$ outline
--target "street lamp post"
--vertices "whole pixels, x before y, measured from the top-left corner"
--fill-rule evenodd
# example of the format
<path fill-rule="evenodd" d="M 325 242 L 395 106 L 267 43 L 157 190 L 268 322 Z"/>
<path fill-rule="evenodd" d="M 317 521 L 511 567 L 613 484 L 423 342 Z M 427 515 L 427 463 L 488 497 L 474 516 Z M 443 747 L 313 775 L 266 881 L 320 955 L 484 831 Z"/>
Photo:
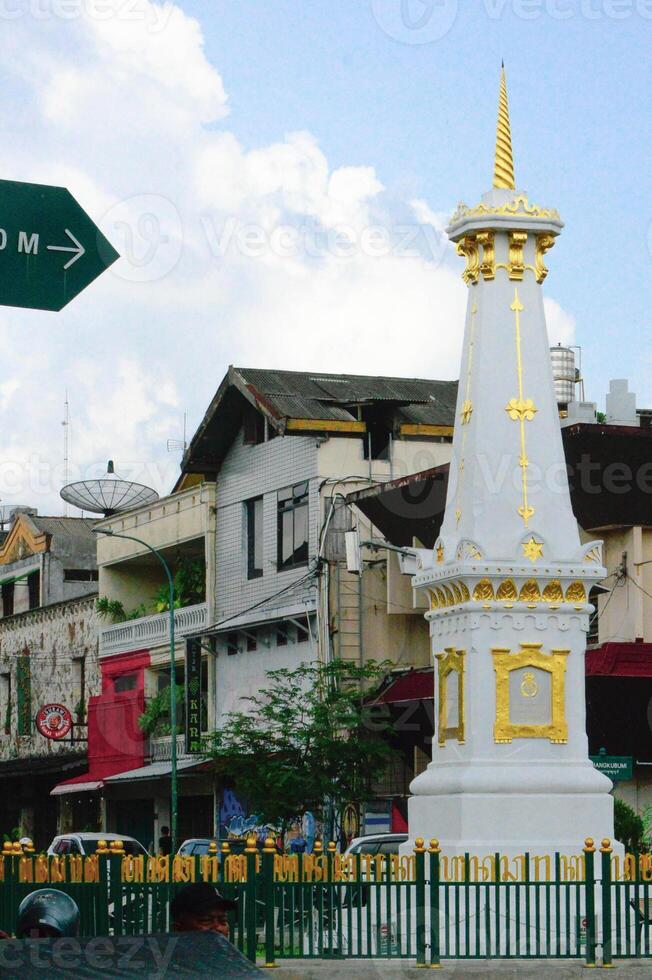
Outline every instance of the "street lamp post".
<path fill-rule="evenodd" d="M 166 574 L 169 588 L 169 621 L 170 653 L 170 719 L 172 736 L 171 741 L 171 812 L 170 821 L 171 843 L 171 853 L 175 853 L 177 834 L 178 810 L 177 755 L 177 710 L 176 693 L 177 689 L 176 678 L 175 635 L 174 609 L 175 597 L 174 580 L 169 565 L 159 551 L 145 541 L 140 538 L 95 527 L 92 531 L 104 535 L 133 541 L 148 549 L 160 562 Z"/>

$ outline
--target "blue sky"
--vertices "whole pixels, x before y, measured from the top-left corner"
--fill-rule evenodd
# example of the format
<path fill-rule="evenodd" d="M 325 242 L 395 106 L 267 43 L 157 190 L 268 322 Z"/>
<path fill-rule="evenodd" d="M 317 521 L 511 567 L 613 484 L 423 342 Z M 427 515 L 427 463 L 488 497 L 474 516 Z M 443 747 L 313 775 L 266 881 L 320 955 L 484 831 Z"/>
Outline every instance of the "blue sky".
<path fill-rule="evenodd" d="M 590 397 L 601 398 L 610 376 L 627 376 L 649 405 L 652 400 L 649 353 L 651 260 L 648 237 L 652 213 L 652 170 L 649 165 L 652 90 L 649 53 L 652 36 L 652 4 L 559 1 L 555 3 L 447 2 L 407 0 L 405 20 L 425 21 L 421 29 L 405 27 L 400 41 L 387 35 L 378 24 L 400 23 L 401 0 L 386 0 L 375 5 L 367 0 L 251 2 L 214 4 L 208 16 L 205 2 L 185 5 L 205 24 L 207 54 L 218 64 L 232 103 L 231 128 L 249 145 L 274 140 L 279 133 L 298 128 L 310 128 L 334 167 L 346 163 L 372 164 L 388 190 L 425 197 L 435 209 L 444 209 L 460 198 L 473 201 L 488 186 L 494 130 L 498 65 L 506 59 L 517 180 L 536 200 L 557 205 L 568 227 L 550 257 L 551 277 L 546 289 L 577 319 L 576 342 L 582 345 Z M 458 9 L 450 30 L 438 40 L 423 42 Z"/>
<path fill-rule="evenodd" d="M 184 410 L 193 431 L 229 363 L 349 372 L 456 377 L 466 295 L 459 278 L 461 263 L 440 235 L 446 217 L 460 199 L 473 204 L 490 185 L 500 61 L 506 62 L 517 184 L 540 204 L 558 207 L 567 227 L 548 258 L 547 307 L 551 337 L 581 344 L 588 397 L 602 403 L 610 377 L 628 377 L 642 405 L 652 405 L 649 340 L 652 221 L 649 160 L 651 0 L 217 0 L 160 5 L 146 0 L 70 0 L 63 17 L 61 0 L 16 0 L 1 7 L 0 76 L 0 164 L 6 178 L 66 184 L 124 257 L 59 315 L 0 308 L 0 342 L 5 353 L 0 370 L 0 499 L 55 509 L 62 476 L 62 414 L 65 389 L 71 402 L 71 476 L 95 474 L 111 455 L 120 471 L 167 491 L 178 469 L 178 455 L 166 453 L 166 440 L 179 437 Z M 365 244 L 370 228 L 387 236 L 378 252 Z M 342 235 L 352 249 L 336 251 Z"/>

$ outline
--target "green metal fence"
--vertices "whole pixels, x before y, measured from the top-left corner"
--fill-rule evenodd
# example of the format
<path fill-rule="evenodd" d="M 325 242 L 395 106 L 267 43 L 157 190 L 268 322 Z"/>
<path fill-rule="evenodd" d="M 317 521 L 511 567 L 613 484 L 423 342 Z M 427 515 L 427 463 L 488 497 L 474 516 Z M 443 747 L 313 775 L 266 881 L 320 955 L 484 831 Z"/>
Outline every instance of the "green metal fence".
<path fill-rule="evenodd" d="M 469 854 L 453 857 L 442 855 L 435 839 L 428 848 L 418 839 L 412 855 L 340 855 L 333 844 L 310 855 L 278 855 L 270 840 L 261 852 L 251 840 L 244 854 L 231 855 L 227 847 L 206 857 L 126 858 L 117 847 L 89 857 L 56 858 L 22 853 L 19 847 L 0 856 L 0 928 L 11 933 L 20 901 L 34 889 L 50 885 L 68 892 L 80 906 L 82 935 L 137 935 L 169 929 L 169 903 L 176 890 L 188 881 L 204 880 L 216 883 L 226 896 L 237 900 L 237 911 L 231 914 L 231 938 L 250 960 L 271 966 L 280 958 L 378 958 L 414 960 L 420 966 L 438 966 L 442 960 L 555 958 L 583 960 L 587 965 L 610 965 L 616 957 L 652 957 L 650 932 L 652 916 L 652 858 L 629 856 L 623 864 L 613 857 L 609 841 L 603 841 L 598 856 L 590 839 L 579 856 L 491 855 L 481 859 Z"/>

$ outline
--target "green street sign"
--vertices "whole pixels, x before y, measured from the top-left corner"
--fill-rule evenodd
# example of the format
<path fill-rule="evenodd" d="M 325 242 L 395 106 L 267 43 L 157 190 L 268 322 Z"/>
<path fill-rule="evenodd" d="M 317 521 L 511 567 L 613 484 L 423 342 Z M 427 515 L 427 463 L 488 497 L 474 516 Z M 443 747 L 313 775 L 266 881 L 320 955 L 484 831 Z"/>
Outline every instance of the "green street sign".
<path fill-rule="evenodd" d="M 119 255 L 66 188 L 12 181 L 0 180 L 0 305 L 55 311 L 60 310 L 116 260 Z"/>
<path fill-rule="evenodd" d="M 606 775 L 613 781 L 618 781 L 631 780 L 633 777 L 633 761 L 632 757 L 620 756 L 609 756 L 605 754 L 589 756 L 595 767 Z"/>

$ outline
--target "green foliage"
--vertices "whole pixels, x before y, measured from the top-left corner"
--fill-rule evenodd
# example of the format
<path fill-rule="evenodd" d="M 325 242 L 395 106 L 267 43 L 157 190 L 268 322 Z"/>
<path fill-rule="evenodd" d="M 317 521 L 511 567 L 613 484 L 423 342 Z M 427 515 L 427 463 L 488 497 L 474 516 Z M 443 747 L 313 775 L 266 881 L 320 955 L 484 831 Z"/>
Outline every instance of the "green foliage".
<path fill-rule="evenodd" d="M 109 619 L 114 623 L 124 622 L 127 618 L 123 605 L 120 601 L 111 599 L 105 596 L 96 599 L 96 609 L 99 615 L 103 618 Z"/>
<path fill-rule="evenodd" d="M 29 656 L 22 655 L 17 659 L 16 667 L 17 695 L 16 699 L 17 709 L 17 734 L 22 735 L 30 735 L 32 730 L 32 702 L 31 679 L 31 664 Z"/>
<path fill-rule="evenodd" d="M 601 424 L 605 424 L 606 422 L 606 414 L 602 412 L 598 411 L 596 413 L 596 419 L 597 423 Z"/>
<path fill-rule="evenodd" d="M 22 835 L 21 832 L 20 827 L 13 827 L 9 834 L 3 832 L 3 843 L 12 843 L 20 839 Z"/>
<path fill-rule="evenodd" d="M 200 603 L 205 601 L 205 567 L 203 561 L 198 559 L 192 560 L 183 557 L 177 565 L 173 578 L 175 593 L 175 609 Z M 119 623 L 163 612 L 169 610 L 169 588 L 167 580 L 158 590 L 150 604 L 142 603 L 130 611 L 126 611 L 122 602 L 104 596 L 97 599 L 96 608 L 99 615 L 113 623 Z"/>
<path fill-rule="evenodd" d="M 4 728 L 4 734 L 8 736 L 11 732 L 11 728 L 12 708 L 11 698 L 8 698 L 5 711 Z"/>
<path fill-rule="evenodd" d="M 155 738 L 171 735 L 170 714 L 170 690 L 168 685 L 158 695 L 147 702 L 145 712 L 138 718 L 138 724 L 141 730 L 150 738 Z M 177 719 L 181 719 L 181 713 L 184 703 L 184 686 L 176 684 Z M 177 733 L 182 733 L 183 727 L 179 722 L 177 728 Z"/>
<path fill-rule="evenodd" d="M 250 811 L 259 815 L 262 821 L 285 828 L 308 810 L 319 813 L 328 799 L 337 804 L 362 802 L 372 797 L 372 785 L 384 772 L 393 751 L 380 735 L 390 727 L 387 719 L 373 718 L 364 703 L 363 688 L 378 683 L 391 665 L 371 661 L 364 668 L 340 659 L 327 664 L 318 662 L 303 664 L 294 670 L 281 669 L 268 672 L 266 690 L 249 698 L 250 711 L 230 713 L 221 729 L 206 738 L 206 751 L 214 760 L 219 774 L 226 779 L 234 780 L 238 793 L 248 801 Z"/>
<path fill-rule="evenodd" d="M 86 715 L 86 705 L 84 699 L 80 698 L 73 710 L 74 715 L 79 723 L 83 723 Z"/>
<path fill-rule="evenodd" d="M 204 602 L 205 598 L 205 567 L 204 562 L 198 559 L 192 560 L 183 557 L 178 564 L 173 576 L 175 596 L 175 609 Z M 166 582 L 156 594 L 154 601 L 154 610 L 159 613 L 169 609 L 169 588 Z"/>
<path fill-rule="evenodd" d="M 648 846 L 643 821 L 631 807 L 621 799 L 616 798 L 614 802 L 615 836 L 618 841 L 622 842 L 627 852 L 647 852 Z"/>

